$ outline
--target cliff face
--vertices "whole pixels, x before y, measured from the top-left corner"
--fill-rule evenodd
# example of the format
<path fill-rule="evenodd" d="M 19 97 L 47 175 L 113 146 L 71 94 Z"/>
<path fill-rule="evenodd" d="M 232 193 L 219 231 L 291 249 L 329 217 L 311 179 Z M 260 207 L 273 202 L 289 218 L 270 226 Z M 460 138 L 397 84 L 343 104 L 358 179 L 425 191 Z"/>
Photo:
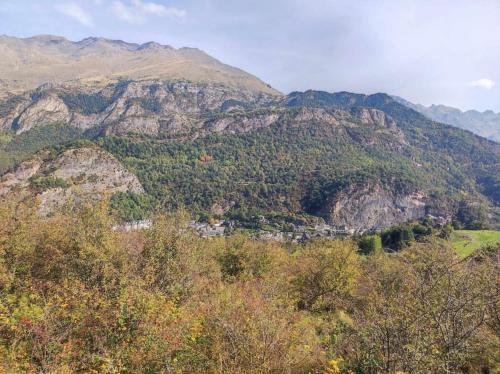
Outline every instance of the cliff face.
<path fill-rule="evenodd" d="M 47 95 L 26 106 L 24 110 L 22 110 L 19 116 L 13 118 L 13 121 L 10 127 L 15 130 L 17 134 L 30 130 L 31 128 L 45 124 L 58 123 L 69 123 L 71 116 L 68 108 L 61 99 L 56 96 L 51 95 Z"/>
<path fill-rule="evenodd" d="M 108 197 L 117 192 L 128 192 L 143 193 L 144 191 L 136 176 L 130 173 L 109 153 L 96 147 L 70 148 L 55 157 L 47 152 L 41 152 L 28 161 L 23 162 L 11 172 L 7 173 L 0 178 L 0 198 L 8 198 L 12 193 L 30 194 L 35 196 L 39 204 L 40 213 L 47 214 L 52 212 L 70 202 L 76 203 L 84 199 L 99 200 Z"/>
<path fill-rule="evenodd" d="M 367 230 L 374 230 L 381 229 L 396 224 L 413 220 L 424 218 L 428 211 L 428 199 L 423 193 L 417 192 L 409 194 L 399 193 L 382 188 L 379 184 L 357 187 L 353 186 L 341 192 L 332 198 L 325 206 L 320 213 L 329 223 L 339 227 L 344 227 L 358 231 Z"/>
<path fill-rule="evenodd" d="M 282 107 L 272 96 L 232 89 L 221 85 L 184 82 L 140 81 L 110 85 L 103 89 L 66 85 L 62 86 L 44 85 L 37 90 L 18 97 L 10 105 L 4 104 L 4 114 L 0 119 L 0 129 L 14 131 L 19 134 L 34 128 L 56 123 L 62 123 L 84 130 L 98 128 L 103 135 L 111 135 L 124 136 L 130 134 L 143 134 L 155 136 L 161 134 L 190 134 L 196 136 L 202 136 L 212 133 L 243 133 L 271 126 L 276 123 L 289 122 L 298 125 L 312 122 L 330 125 L 337 128 L 348 129 L 364 127 L 378 134 L 387 134 L 401 143 L 405 143 L 404 136 L 393 119 L 380 110 L 366 108 L 330 109 L 309 107 L 293 108 Z"/>
<path fill-rule="evenodd" d="M 45 85 L 36 90 L 17 97 L 15 101 L 5 102 L 2 116 L 0 116 L 0 129 L 13 130 L 19 134 L 37 126 L 42 126 L 54 123 L 64 123 L 84 130 L 95 127 L 103 128 L 106 135 L 124 135 L 129 133 L 155 135 L 161 132 L 176 133 L 188 132 L 195 124 L 203 122 L 203 116 L 212 112 L 230 111 L 237 108 L 238 103 L 244 103 L 245 107 L 260 106 L 272 101 L 274 97 L 264 94 L 256 94 L 250 91 L 238 90 L 218 84 L 205 84 L 182 81 L 156 81 L 123 82 L 109 85 L 104 88 L 75 85 Z"/>

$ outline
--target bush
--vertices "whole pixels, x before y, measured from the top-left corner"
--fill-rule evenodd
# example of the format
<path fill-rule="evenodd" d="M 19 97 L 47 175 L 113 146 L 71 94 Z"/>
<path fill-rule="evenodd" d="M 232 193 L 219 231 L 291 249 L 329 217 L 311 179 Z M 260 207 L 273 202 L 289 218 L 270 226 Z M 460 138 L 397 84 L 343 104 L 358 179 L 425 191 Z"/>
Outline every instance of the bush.
<path fill-rule="evenodd" d="M 328 311 L 342 309 L 354 290 L 358 271 L 358 258 L 354 246 L 350 243 L 339 241 L 326 240 L 308 242 L 301 248 L 296 260 L 292 280 L 292 292 L 296 296 L 298 308 L 313 311 Z"/>
<path fill-rule="evenodd" d="M 408 246 L 415 238 L 412 228 L 408 225 L 400 225 L 391 228 L 385 231 L 381 235 L 381 240 L 383 247 L 389 250 L 395 251 L 399 251 Z"/>
<path fill-rule="evenodd" d="M 52 188 L 68 188 L 69 186 L 68 182 L 61 178 L 57 177 L 50 176 L 46 177 L 39 176 L 37 177 L 31 177 L 30 182 L 31 186 L 38 189 L 45 190 Z"/>
<path fill-rule="evenodd" d="M 350 240 L 329 241 L 324 240 L 298 244 L 258 241 L 242 236 L 201 239 L 189 231 L 185 211 L 157 218 L 152 229 L 127 233 L 113 231 L 107 205 L 83 207 L 71 213 L 42 218 L 33 214 L 34 206 L 24 200 L 21 204 L 5 203 L 0 205 L 0 372 L 15 373 L 124 372 L 137 373 L 323 373 L 396 373 L 493 372 L 498 360 L 498 247 L 487 248 L 464 260 L 458 259 L 441 241 L 412 244 L 401 252 L 390 254 L 378 251 L 372 256 L 361 257 Z"/>
<path fill-rule="evenodd" d="M 358 241 L 358 245 L 359 249 L 362 254 L 371 254 L 380 251 L 382 248 L 382 244 L 381 237 L 378 235 L 366 235 L 361 237 Z"/>
<path fill-rule="evenodd" d="M 488 214 L 487 207 L 482 204 L 478 202 L 470 201 L 462 201 L 459 206 L 457 214 L 457 220 L 462 224 L 463 228 L 473 230 L 477 230 L 488 229 Z"/>

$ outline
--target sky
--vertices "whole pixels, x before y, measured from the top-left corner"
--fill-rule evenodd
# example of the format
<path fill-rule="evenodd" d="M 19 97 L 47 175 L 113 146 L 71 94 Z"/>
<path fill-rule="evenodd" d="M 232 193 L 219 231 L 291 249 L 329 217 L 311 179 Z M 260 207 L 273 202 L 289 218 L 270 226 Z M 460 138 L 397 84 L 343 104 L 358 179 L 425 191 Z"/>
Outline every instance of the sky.
<path fill-rule="evenodd" d="M 197 47 L 224 62 L 252 73 L 282 92 L 315 89 L 333 92 L 344 91 L 367 93 L 385 92 L 421 104 L 445 104 L 465 110 L 471 109 L 500 111 L 500 0 L 45 0 L 0 0 L 0 34 L 23 37 L 44 34 L 62 35 L 75 42 L 91 35 L 140 43 L 152 41 L 177 47 Z"/>

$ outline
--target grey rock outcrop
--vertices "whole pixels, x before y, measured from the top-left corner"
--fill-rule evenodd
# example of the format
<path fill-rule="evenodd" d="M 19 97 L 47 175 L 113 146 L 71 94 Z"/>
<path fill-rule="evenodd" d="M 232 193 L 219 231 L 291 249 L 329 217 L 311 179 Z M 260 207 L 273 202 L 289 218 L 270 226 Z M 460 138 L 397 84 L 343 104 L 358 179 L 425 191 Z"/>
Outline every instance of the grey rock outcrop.
<path fill-rule="evenodd" d="M 385 189 L 379 185 L 367 186 L 360 188 L 352 187 L 340 193 L 330 201 L 321 213 L 326 218 L 329 223 L 338 227 L 346 227 L 355 231 L 370 230 L 376 230 L 400 223 L 423 218 L 427 212 L 427 198 L 423 193 L 417 192 L 410 194 L 399 194 Z"/>
<path fill-rule="evenodd" d="M 49 152 L 41 152 L 28 161 L 23 162 L 11 172 L 0 177 L 0 198 L 6 198 L 12 193 L 28 193 L 34 195 L 38 201 L 40 213 L 49 214 L 71 201 L 78 202 L 86 199 L 97 200 L 108 197 L 117 192 L 127 192 L 144 193 L 143 188 L 135 175 L 129 172 L 109 153 L 96 147 L 90 146 L 78 148 L 71 148 L 54 157 Z M 39 187 L 35 184 L 37 180 L 56 180 L 65 186 L 57 186 Z"/>
<path fill-rule="evenodd" d="M 70 119 L 70 114 L 68 108 L 61 99 L 53 95 L 47 95 L 29 105 L 16 120 L 14 127 L 17 133 L 19 134 L 39 125 L 54 123 L 67 123 Z"/>
<path fill-rule="evenodd" d="M 101 87 L 74 84 L 54 85 L 45 85 L 32 92 L 18 96 L 15 104 L 5 106 L 4 113 L 0 114 L 0 129 L 21 133 L 34 127 L 48 125 L 54 123 L 64 123 L 85 130 L 95 127 L 103 128 L 106 135 L 144 134 L 155 135 L 161 132 L 177 133 L 188 132 L 193 127 L 200 127 L 208 114 L 221 112 L 226 103 L 234 101 L 243 102 L 248 106 L 259 106 L 271 102 L 274 97 L 269 95 L 236 89 L 216 83 L 196 83 L 184 81 L 165 81 L 146 81 L 120 82 Z"/>

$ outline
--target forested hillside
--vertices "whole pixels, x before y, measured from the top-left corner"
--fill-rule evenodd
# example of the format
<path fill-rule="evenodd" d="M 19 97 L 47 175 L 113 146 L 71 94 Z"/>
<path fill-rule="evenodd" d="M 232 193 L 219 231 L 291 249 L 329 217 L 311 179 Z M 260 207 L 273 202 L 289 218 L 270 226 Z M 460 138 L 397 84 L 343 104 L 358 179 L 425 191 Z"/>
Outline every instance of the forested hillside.
<path fill-rule="evenodd" d="M 3 170 L 45 146 L 57 146 L 73 139 L 87 138 L 113 154 L 132 172 L 138 176 L 146 191 L 144 196 L 120 193 L 112 198 L 112 205 L 123 220 L 143 218 L 159 212 L 185 207 L 197 217 L 226 217 L 242 222 L 254 221 L 260 216 L 274 217 L 282 222 L 319 217 L 334 225 L 361 231 L 379 229 L 401 222 L 422 219 L 428 214 L 458 221 L 462 226 L 473 228 L 495 226 L 497 206 L 500 200 L 499 145 L 460 129 L 434 122 L 383 94 L 363 95 L 344 92 L 332 94 L 318 91 L 297 92 L 278 98 L 241 91 L 215 84 L 195 84 L 190 82 L 124 81 L 98 90 L 71 86 L 50 86 L 21 97 L 6 111 L 3 140 L 0 148 Z"/>
<path fill-rule="evenodd" d="M 283 94 L 249 73 L 225 64 L 195 48 L 177 48 L 153 42 L 136 43 L 93 37 L 76 42 L 47 34 L 24 39 L 0 35 L 0 374 L 63 374 L 76 373 L 131 374 L 491 374 L 500 372 L 500 144 L 451 125 L 431 120 L 407 103 L 383 93 L 368 95 L 346 92 L 305 91 Z M 236 62 L 251 55 L 245 67 L 264 60 L 263 76 L 296 88 L 315 82 L 323 87 L 406 87 L 405 92 L 424 88 L 420 96 L 437 88 L 422 78 L 441 62 L 458 64 L 436 82 L 442 88 L 455 71 L 461 73 L 448 90 L 467 78 L 467 66 L 488 67 L 473 53 L 471 25 L 453 30 L 463 12 L 474 27 L 482 4 L 460 12 L 445 3 L 421 13 L 391 4 L 337 5 L 329 7 L 302 1 L 266 2 L 261 15 L 258 2 L 124 0 L 120 1 L 66 1 L 44 7 L 25 1 L 0 6 L 0 18 L 24 15 L 30 25 L 10 18 L 1 28 L 29 31 L 55 21 L 71 35 L 90 28 L 107 36 L 122 33 L 140 41 L 161 31 L 176 44 L 197 36 L 200 45 Z M 432 27 L 446 25 L 437 39 L 431 31 L 415 37 L 404 31 L 423 24 Z M 497 75 L 464 85 L 492 93 Z M 456 33 L 459 48 L 437 46 Z M 457 58 L 467 45 L 474 60 Z M 381 82 L 388 74 L 399 81 Z M 407 62 L 414 62 L 408 71 L 400 68 Z M 445 9 L 446 18 L 432 18 Z"/>

